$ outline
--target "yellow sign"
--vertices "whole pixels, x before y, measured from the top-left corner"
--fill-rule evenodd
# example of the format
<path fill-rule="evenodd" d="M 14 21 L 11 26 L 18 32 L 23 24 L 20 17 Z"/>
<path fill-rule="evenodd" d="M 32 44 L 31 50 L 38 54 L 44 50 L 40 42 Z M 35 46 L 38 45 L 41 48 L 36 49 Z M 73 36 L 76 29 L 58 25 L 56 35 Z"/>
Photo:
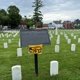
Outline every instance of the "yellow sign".
<path fill-rule="evenodd" d="M 29 53 L 36 54 L 41 54 L 42 52 L 42 44 L 38 45 L 29 45 L 28 50 L 29 48 Z"/>

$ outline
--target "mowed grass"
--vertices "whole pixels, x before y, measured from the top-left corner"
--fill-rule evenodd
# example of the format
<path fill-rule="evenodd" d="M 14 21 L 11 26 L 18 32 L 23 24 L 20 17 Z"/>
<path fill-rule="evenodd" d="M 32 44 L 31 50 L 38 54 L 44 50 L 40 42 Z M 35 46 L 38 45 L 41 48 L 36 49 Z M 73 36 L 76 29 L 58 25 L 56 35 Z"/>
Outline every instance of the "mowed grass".
<path fill-rule="evenodd" d="M 80 31 L 78 30 L 58 30 L 58 34 L 60 35 L 60 42 L 59 47 L 60 45 L 60 50 L 57 54 L 55 51 L 55 48 L 57 36 L 55 34 L 55 30 L 49 30 L 49 34 L 50 32 L 53 36 L 53 38 L 51 40 L 51 45 L 47 45 L 43 46 L 42 54 L 39 54 L 38 57 L 38 63 L 39 75 L 37 78 L 35 75 L 34 60 L 34 56 L 33 54 L 29 54 L 28 51 L 28 47 L 23 47 L 22 50 L 22 57 L 17 57 L 17 53 L 18 43 L 20 37 L 19 33 L 16 37 L 13 38 L 12 36 L 13 34 L 8 38 L 4 37 L 0 38 L 0 80 L 12 80 L 12 76 L 11 67 L 17 65 L 21 65 L 22 75 L 22 80 L 80 80 L 80 43 L 78 43 L 78 38 L 80 38 Z M 50 62 L 56 60 L 59 62 L 59 74 L 57 75 L 50 76 Z M 3 44 L 4 42 L 8 42 L 8 39 L 13 39 L 12 42 L 13 43 L 8 43 L 8 48 L 6 49 L 3 48 Z M 67 41 L 64 36 L 65 32 L 67 34 L 68 38 L 72 39 L 71 40 L 71 42 L 72 43 L 70 44 L 67 44 Z M 71 44 L 73 44 L 76 44 L 76 51 L 72 52 L 71 49 Z M 72 36 L 71 38 L 71 33 L 73 33 L 77 36 L 75 40 Z M 3 32 L 3 34 L 6 34 L 6 32 Z M 63 33 L 61 36 L 61 32 Z M 2 33 L 1 31 L 0 34 Z"/>

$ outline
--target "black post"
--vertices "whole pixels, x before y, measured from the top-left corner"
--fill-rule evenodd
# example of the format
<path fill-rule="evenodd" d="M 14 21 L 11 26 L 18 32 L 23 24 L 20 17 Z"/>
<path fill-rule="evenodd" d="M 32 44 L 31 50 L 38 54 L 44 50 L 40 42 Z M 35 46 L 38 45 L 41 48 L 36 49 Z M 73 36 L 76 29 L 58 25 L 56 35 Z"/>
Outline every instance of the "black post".
<path fill-rule="evenodd" d="M 35 66 L 35 73 L 37 77 L 38 75 L 38 54 L 34 54 Z"/>

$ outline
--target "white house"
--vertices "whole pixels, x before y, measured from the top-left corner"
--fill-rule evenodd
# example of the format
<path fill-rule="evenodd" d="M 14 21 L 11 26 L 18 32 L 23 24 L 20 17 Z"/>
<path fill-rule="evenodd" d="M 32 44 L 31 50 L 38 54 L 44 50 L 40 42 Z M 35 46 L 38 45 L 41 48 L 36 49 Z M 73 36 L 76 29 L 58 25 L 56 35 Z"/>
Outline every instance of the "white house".
<path fill-rule="evenodd" d="M 52 24 L 48 24 L 48 28 L 51 29 L 55 29 L 55 26 Z"/>
<path fill-rule="evenodd" d="M 80 26 L 80 22 L 75 21 L 74 24 L 74 26 Z"/>
<path fill-rule="evenodd" d="M 59 21 L 53 21 L 52 24 L 53 26 L 59 28 L 63 28 L 63 24 Z"/>

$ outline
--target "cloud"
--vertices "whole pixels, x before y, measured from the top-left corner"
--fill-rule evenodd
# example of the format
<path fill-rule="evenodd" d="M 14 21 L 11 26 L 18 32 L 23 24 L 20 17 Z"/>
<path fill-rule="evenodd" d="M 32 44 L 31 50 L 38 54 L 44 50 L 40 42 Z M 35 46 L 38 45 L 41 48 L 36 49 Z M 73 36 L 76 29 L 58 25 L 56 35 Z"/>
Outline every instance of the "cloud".
<path fill-rule="evenodd" d="M 73 20 L 78 18 L 79 20 L 80 18 L 80 0 L 48 0 L 44 1 L 46 0 L 42 0 L 43 2 L 44 7 L 43 7 L 40 9 L 43 15 L 43 21 L 46 22 L 50 22 L 54 20 L 60 19 L 61 20 Z M 25 16 L 33 15 L 34 9 L 34 7 L 32 7 L 34 0 L 0 0 L 0 8 L 5 9 L 6 9 L 11 5 L 15 5 L 20 9 L 20 13 L 22 16 L 27 15 Z"/>
<path fill-rule="evenodd" d="M 50 3 L 50 2 L 48 3 L 49 6 L 46 5 L 42 10 L 42 12 L 43 12 L 44 16 L 43 16 L 43 21 L 45 21 L 45 22 L 49 22 L 49 21 L 57 20 L 58 18 L 59 20 L 74 20 L 74 19 L 79 19 L 80 16 L 80 9 L 79 6 L 80 6 L 80 2 L 78 2 L 79 0 L 78 1 L 70 0 L 69 1 L 68 0 L 55 0 L 52 2 L 52 0 L 50 0 L 52 3 Z M 50 5 L 53 4 L 53 5 Z M 49 3 L 50 3 L 50 4 Z"/>
<path fill-rule="evenodd" d="M 62 20 L 62 19 L 66 20 L 70 19 L 70 16 L 60 13 L 55 14 L 57 13 L 46 13 L 48 14 L 44 14 L 43 19 L 43 20 L 46 24 L 47 21 L 48 23 L 52 21 L 58 20 Z"/>

